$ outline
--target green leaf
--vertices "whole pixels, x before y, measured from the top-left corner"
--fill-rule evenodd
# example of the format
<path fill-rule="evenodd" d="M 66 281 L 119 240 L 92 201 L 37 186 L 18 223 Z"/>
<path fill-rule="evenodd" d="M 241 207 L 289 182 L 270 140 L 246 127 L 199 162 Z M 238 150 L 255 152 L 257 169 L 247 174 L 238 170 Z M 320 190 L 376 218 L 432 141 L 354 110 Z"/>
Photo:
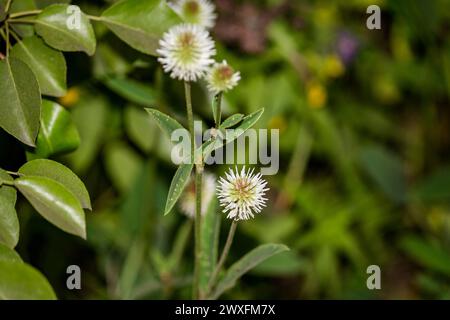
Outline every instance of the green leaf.
<path fill-rule="evenodd" d="M 148 115 L 143 109 L 134 107 L 129 105 L 125 110 L 125 127 L 127 134 L 132 141 L 143 151 L 147 153 L 151 151 L 158 141 L 158 137 L 159 129 L 155 123 Z"/>
<path fill-rule="evenodd" d="M 120 192 L 125 194 L 127 192 L 131 189 L 141 171 L 143 164 L 142 158 L 128 145 L 122 142 L 116 142 L 109 144 L 105 151 L 105 159 L 106 169 L 111 180 L 112 180 L 113 184 Z"/>
<path fill-rule="evenodd" d="M 52 155 L 69 152 L 77 149 L 80 144 L 80 138 L 76 127 L 72 120 L 70 112 L 55 102 L 44 100 L 43 99 L 42 104 L 41 125 L 37 140 L 35 149 L 27 154 L 31 159 L 38 158 L 46 158 Z"/>
<path fill-rule="evenodd" d="M 107 78 L 102 82 L 110 89 L 122 97 L 126 99 L 131 102 L 145 106 L 147 106 L 156 103 L 157 99 L 157 94 L 154 89 L 149 86 L 151 85 L 141 83 L 137 81 L 131 79 L 123 78 Z"/>
<path fill-rule="evenodd" d="M 80 203 L 73 193 L 60 183 L 47 177 L 37 176 L 25 176 L 15 180 L 15 185 L 18 189 L 32 205 L 43 217 L 56 226 L 66 232 L 72 234 L 82 237 L 84 239 L 86 238 L 85 219 L 85 215 Z"/>
<path fill-rule="evenodd" d="M 155 109 L 147 108 L 145 109 L 157 123 L 164 133 L 170 138 L 172 134 L 173 131 L 180 129 L 184 129 L 182 125 L 177 122 L 176 120 L 161 112 Z"/>
<path fill-rule="evenodd" d="M 56 296 L 51 286 L 42 274 L 32 267 L 21 262 L 13 261 L 0 261 L 0 299 L 5 300 L 55 300 Z"/>
<path fill-rule="evenodd" d="M 22 260 L 18 253 L 12 249 L 0 243 L 0 261 L 18 262 L 22 262 Z"/>
<path fill-rule="evenodd" d="M 164 215 L 167 215 L 172 209 L 181 195 L 189 180 L 190 175 L 193 168 L 193 163 L 189 164 L 181 164 L 178 168 L 173 178 L 170 186 L 168 195 L 165 207 Z"/>
<path fill-rule="evenodd" d="M 167 4 L 165 0 L 125 0 L 115 4 L 102 13 L 101 19 L 111 31 L 115 33 L 119 38 L 135 49 L 144 53 L 153 55 L 157 55 L 156 51 L 159 45 L 158 43 L 162 35 L 171 27 L 182 22 L 180 19 Z"/>
<path fill-rule="evenodd" d="M 401 246 L 406 253 L 423 266 L 431 269 L 446 275 L 450 277 L 450 253 L 443 248 L 432 244 L 418 237 L 411 236 L 404 238 L 401 242 Z"/>
<path fill-rule="evenodd" d="M 6 17 L 5 6 L 6 8 L 6 0 L 0 0 L 0 22 L 2 22 Z"/>
<path fill-rule="evenodd" d="M 16 189 L 11 186 L 1 184 L 1 181 L 13 182 L 14 181 L 11 176 L 4 171 L 5 170 L 0 169 L 0 244 L 2 243 L 11 248 L 13 248 L 17 245 L 19 238 L 19 223 L 16 211 L 15 206 L 17 195 Z"/>
<path fill-rule="evenodd" d="M 224 144 L 229 143 L 237 139 L 256 123 L 264 112 L 264 108 L 263 108 L 249 115 L 242 118 L 242 122 L 237 128 L 233 129 L 232 133 L 227 135 L 223 133 L 223 139 L 213 139 L 206 142 L 202 145 L 203 151 L 203 156 L 204 158 L 208 157 L 210 153 L 222 147 Z M 232 123 L 231 119 L 229 123 Z"/>
<path fill-rule="evenodd" d="M 221 295 L 227 290 L 233 287 L 238 279 L 247 272 L 265 260 L 279 253 L 289 250 L 287 246 L 279 244 L 265 244 L 259 246 L 248 253 L 238 261 L 231 266 L 227 271 L 224 276 L 219 282 L 214 290 L 211 295 L 211 298 L 216 299 Z"/>
<path fill-rule="evenodd" d="M 363 167 L 367 172 L 368 174 L 379 187 L 383 193 L 396 203 L 402 203 L 406 198 L 406 180 L 402 163 L 400 159 L 394 154 L 380 147 L 368 147 L 363 149 L 361 153 L 361 162 Z"/>
<path fill-rule="evenodd" d="M 219 128 L 222 129 L 224 129 L 232 127 L 237 124 L 243 120 L 244 116 L 243 114 L 235 114 L 225 119 L 227 120 L 223 121 Z"/>
<path fill-rule="evenodd" d="M 30 146 L 34 146 L 36 137 L 39 129 L 39 125 L 41 101 L 41 97 L 38 83 L 31 69 L 23 62 L 14 58 L 11 58 L 0 61 L 0 95 L 2 98 L 2 103 L 0 103 L 0 127 L 24 143 Z"/>
<path fill-rule="evenodd" d="M 35 28 L 37 33 L 44 38 L 45 42 L 56 49 L 64 51 L 82 51 L 92 56 L 95 53 L 96 41 L 93 28 L 87 16 L 80 11 L 79 22 L 80 23 L 79 28 L 75 25 L 71 26 L 71 22 L 75 22 L 77 15 L 69 9 L 69 5 L 65 4 L 57 4 L 46 7 L 38 16 L 35 21 Z"/>
<path fill-rule="evenodd" d="M 437 170 L 428 177 L 426 178 L 416 186 L 413 192 L 413 196 L 426 203 L 446 202 L 450 202 L 450 167 L 444 167 Z"/>
<path fill-rule="evenodd" d="M 20 1 L 15 0 L 17 1 L 12 1 L 10 10 L 10 14 L 15 13 L 34 10 L 36 9 L 36 5 L 34 0 L 18 0 Z M 33 25 L 21 24 L 11 24 L 12 29 L 22 37 L 30 37 L 34 35 L 34 29 Z"/>
<path fill-rule="evenodd" d="M 263 276 L 294 276 L 299 274 L 299 272 L 306 270 L 307 262 L 305 259 L 301 259 L 295 252 L 291 251 L 286 251 L 270 258 L 269 258 L 254 268 L 251 272 L 253 274 Z"/>
<path fill-rule="evenodd" d="M 42 94 L 51 96 L 60 97 L 64 95 L 66 91 L 66 63 L 63 54 L 59 51 L 53 49 L 46 45 L 43 40 L 35 36 L 26 38 L 16 44 L 12 49 L 10 53 L 11 57 L 19 59 L 26 63 L 34 73 L 38 81 L 40 89 Z"/>
<path fill-rule="evenodd" d="M 28 162 L 19 169 L 19 173 L 26 176 L 36 176 L 48 178 L 60 183 L 74 195 L 78 199 L 82 206 L 84 208 L 92 210 L 89 194 L 83 182 L 67 167 L 55 161 L 44 159 L 39 159 Z"/>
<path fill-rule="evenodd" d="M 203 253 L 200 259 L 199 282 L 199 287 L 201 292 L 205 293 L 208 289 L 209 281 L 216 265 L 217 261 L 219 239 L 220 223 L 220 214 L 217 213 L 217 199 L 213 196 L 207 208 L 206 213 L 202 220 L 201 231 L 201 244 Z"/>

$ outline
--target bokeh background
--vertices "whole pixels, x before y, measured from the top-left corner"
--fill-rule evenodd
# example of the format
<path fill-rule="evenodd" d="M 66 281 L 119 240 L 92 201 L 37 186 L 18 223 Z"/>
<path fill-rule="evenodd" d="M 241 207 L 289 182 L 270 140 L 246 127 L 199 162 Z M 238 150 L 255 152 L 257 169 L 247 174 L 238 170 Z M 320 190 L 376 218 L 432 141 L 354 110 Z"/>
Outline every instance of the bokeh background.
<path fill-rule="evenodd" d="M 340 298 L 399 299 L 450 299 L 450 78 L 449 3 L 445 0 L 398 0 L 296 1 L 280 0 L 248 1 L 216 0 L 219 19 L 213 33 L 219 52 L 218 59 L 225 59 L 242 73 L 241 84 L 226 96 L 225 113 L 249 113 L 265 106 L 265 113 L 256 126 L 280 129 L 280 172 L 268 178 L 271 189 L 269 207 L 253 220 L 240 224 L 229 261 L 233 261 L 258 244 L 270 242 L 286 243 L 292 251 L 275 256 L 246 275 L 224 298 L 239 299 L 261 298 L 290 299 Z M 81 176 L 90 191 L 94 210 L 87 214 L 88 241 L 64 233 L 43 220 L 24 200 L 18 203 L 21 231 L 18 253 L 49 279 L 60 299 L 151 299 L 190 298 L 193 237 L 187 232 L 190 222 L 178 209 L 163 218 L 163 210 L 169 185 L 176 168 L 170 161 L 170 145 L 142 108 L 154 107 L 184 121 L 183 86 L 163 73 L 155 58 L 138 54 L 99 24 L 95 24 L 98 46 L 95 57 L 66 53 L 70 91 L 59 102 L 71 112 L 82 139 L 80 147 L 72 153 L 54 156 Z M 0 135 L 0 166 L 13 171 L 24 163 L 26 155 L 21 145 L 1 130 Z M 194 85 L 194 107 L 196 115 L 207 124 L 213 123 L 205 84 Z M 69 291 L 66 287 L 66 267 L 72 264 L 80 265 L 82 272 L 82 291 Z M 366 8 L 373 3 L 382 8 L 382 30 L 368 30 Z M 382 272 L 382 290 L 368 290 L 366 267 L 373 264 L 380 265 Z M 99 14 L 111 1 L 71 1 L 90 14 Z M 224 165 L 206 168 L 218 176 L 229 168 Z M 230 223 L 222 218 L 222 242 Z M 37 5 L 44 6 L 51 2 L 68 2 L 39 0 Z M 176 252 L 184 252 L 176 264 Z"/>

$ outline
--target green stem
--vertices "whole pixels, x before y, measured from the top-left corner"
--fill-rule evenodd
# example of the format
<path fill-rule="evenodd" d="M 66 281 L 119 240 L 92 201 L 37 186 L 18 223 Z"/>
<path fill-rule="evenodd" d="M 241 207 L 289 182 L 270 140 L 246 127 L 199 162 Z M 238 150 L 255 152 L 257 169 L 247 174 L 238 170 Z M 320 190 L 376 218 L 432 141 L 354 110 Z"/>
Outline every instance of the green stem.
<path fill-rule="evenodd" d="M 221 92 L 214 96 L 214 101 L 213 106 L 214 104 L 214 111 L 213 109 L 214 115 L 215 125 L 216 129 L 218 129 L 221 123 L 221 112 L 222 96 L 223 96 L 222 92 Z"/>
<path fill-rule="evenodd" d="M 224 248 L 221 255 L 218 263 L 210 279 L 208 289 L 208 293 L 210 293 L 225 262 L 232 244 L 234 236 L 237 226 L 237 221 L 233 220 L 231 225 L 230 228 Z"/>
<path fill-rule="evenodd" d="M 3 185 L 11 186 L 14 187 L 14 183 L 15 182 L 11 181 L 0 180 L 0 187 Z"/>
<path fill-rule="evenodd" d="M 36 15 L 40 14 L 43 11 L 41 10 L 29 10 L 31 11 L 26 11 L 15 13 L 10 14 L 10 16 L 9 17 L 13 19 L 25 16 Z"/>
<path fill-rule="evenodd" d="M 194 224 L 195 234 L 195 263 L 194 272 L 193 295 L 194 300 L 199 298 L 199 278 L 200 272 L 201 254 L 201 178 L 202 180 L 201 171 L 202 166 L 201 164 L 196 167 L 195 180 L 196 211 Z M 194 163 L 195 141 L 194 122 L 192 104 L 191 91 L 191 87 L 189 82 L 185 82 L 185 90 L 186 104 L 188 120 L 188 126 L 190 134 L 191 144 L 191 163 Z"/>
<path fill-rule="evenodd" d="M 5 7 L 5 12 L 8 13 L 9 11 L 12 0 L 8 0 Z"/>
<path fill-rule="evenodd" d="M 16 23 L 29 24 L 33 24 L 37 22 L 35 20 L 25 19 L 11 19 L 7 21 L 10 23 Z"/>
<path fill-rule="evenodd" d="M 9 30 L 9 26 L 8 22 L 5 23 L 6 31 L 6 57 L 10 56 L 9 55 L 10 47 Z"/>

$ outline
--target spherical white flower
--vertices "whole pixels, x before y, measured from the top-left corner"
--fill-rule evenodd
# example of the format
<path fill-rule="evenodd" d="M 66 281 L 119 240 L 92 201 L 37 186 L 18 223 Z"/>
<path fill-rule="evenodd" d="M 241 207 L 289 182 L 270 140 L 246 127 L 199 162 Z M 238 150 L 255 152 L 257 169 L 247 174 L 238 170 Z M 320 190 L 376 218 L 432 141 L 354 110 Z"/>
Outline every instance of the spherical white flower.
<path fill-rule="evenodd" d="M 210 1 L 206 0 L 177 0 L 173 2 L 172 1 L 171 6 L 176 13 L 186 22 L 194 24 L 201 26 L 205 28 L 213 28 L 216 20 L 215 7 Z"/>
<path fill-rule="evenodd" d="M 246 171 L 244 166 L 239 174 L 237 167 L 235 173 L 231 168 L 225 179 L 221 176 L 217 190 L 218 197 L 220 201 L 220 205 L 224 207 L 223 212 L 227 214 L 227 218 L 238 220 L 247 220 L 254 217 L 254 213 L 259 213 L 266 205 L 267 198 L 264 197 L 266 192 L 270 189 L 266 188 L 267 183 L 262 177 L 261 173 L 253 175 L 254 169 Z"/>
<path fill-rule="evenodd" d="M 182 196 L 180 200 L 180 208 L 183 213 L 190 218 L 195 218 L 196 205 L 195 184 L 194 179 L 191 179 Z M 214 175 L 209 173 L 203 173 L 202 190 L 202 207 L 201 214 L 203 217 L 206 213 L 209 205 L 214 195 L 214 191 L 216 187 L 216 179 Z"/>
<path fill-rule="evenodd" d="M 173 27 L 165 33 L 159 43 L 160 47 L 156 52 L 161 56 L 157 59 L 163 66 L 165 72 L 170 73 L 171 77 L 177 79 L 185 81 L 197 81 L 197 79 L 203 78 L 209 67 L 215 61 L 211 58 L 216 52 L 214 42 L 207 31 L 201 27 L 191 24 L 181 24 Z"/>
<path fill-rule="evenodd" d="M 206 79 L 208 84 L 208 89 L 215 94 L 216 94 L 230 90 L 237 85 L 241 78 L 240 72 L 234 72 L 233 68 L 227 64 L 227 63 L 224 59 L 221 63 L 216 63 L 212 66 L 208 72 Z"/>

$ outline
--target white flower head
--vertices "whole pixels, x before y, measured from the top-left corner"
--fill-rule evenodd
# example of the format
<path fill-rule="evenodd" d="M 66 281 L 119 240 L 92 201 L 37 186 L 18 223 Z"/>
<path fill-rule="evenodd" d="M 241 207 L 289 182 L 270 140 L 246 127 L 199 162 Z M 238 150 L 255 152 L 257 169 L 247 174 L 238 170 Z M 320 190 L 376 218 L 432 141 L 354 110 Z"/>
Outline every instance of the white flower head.
<path fill-rule="evenodd" d="M 208 72 L 206 79 L 208 84 L 208 89 L 215 94 L 217 94 L 221 92 L 225 92 L 235 87 L 241 79 L 240 72 L 235 72 L 231 66 L 230 67 L 224 59 L 221 63 L 216 63 L 212 66 Z"/>
<path fill-rule="evenodd" d="M 259 213 L 266 205 L 267 198 L 264 197 L 269 188 L 266 188 L 267 183 L 262 177 L 261 173 L 254 174 L 254 169 L 246 171 L 244 166 L 240 172 L 239 172 L 236 166 L 235 171 L 231 169 L 226 174 L 226 179 L 222 177 L 220 179 L 217 188 L 217 192 L 221 207 L 224 207 L 223 212 L 227 214 L 227 218 L 236 220 L 247 220 L 254 217 L 254 213 Z"/>
<path fill-rule="evenodd" d="M 156 52 L 161 56 L 157 59 L 163 66 L 164 71 L 168 73 L 173 78 L 185 81 L 191 81 L 195 82 L 199 79 L 204 77 L 210 66 L 214 61 L 212 58 L 216 52 L 214 42 L 206 30 L 199 26 L 191 24 L 181 24 L 173 27 L 167 31 L 159 42 L 160 47 Z"/>
<path fill-rule="evenodd" d="M 190 218 L 195 218 L 196 204 L 195 186 L 194 179 L 191 179 L 182 196 L 180 200 L 180 208 L 183 213 Z M 209 205 L 214 195 L 214 191 L 216 187 L 216 177 L 212 174 L 208 173 L 204 173 L 203 177 L 202 186 L 202 207 L 201 214 L 203 217 L 206 213 Z"/>
<path fill-rule="evenodd" d="M 215 7 L 210 1 L 206 0 L 177 0 L 171 3 L 172 8 L 185 22 L 195 24 L 203 27 L 208 29 L 214 27 L 217 16 L 214 11 L 215 11 Z"/>

